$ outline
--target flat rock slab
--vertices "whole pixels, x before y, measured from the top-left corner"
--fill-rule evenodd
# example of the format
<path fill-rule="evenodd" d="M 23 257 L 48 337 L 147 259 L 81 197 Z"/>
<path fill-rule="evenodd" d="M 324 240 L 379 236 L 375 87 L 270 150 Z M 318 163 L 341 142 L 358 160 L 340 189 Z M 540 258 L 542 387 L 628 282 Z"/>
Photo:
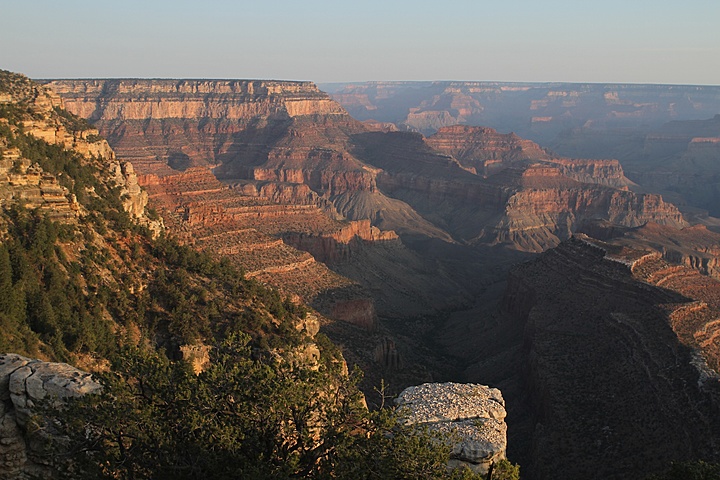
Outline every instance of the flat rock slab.
<path fill-rule="evenodd" d="M 2 354 L 0 358 L 0 400 L 11 400 L 17 415 L 17 422 L 23 426 L 32 413 L 32 409 L 37 402 L 47 399 L 60 400 L 96 392 L 101 388 L 90 374 L 64 363 L 55 363 L 32 360 L 16 354 Z"/>

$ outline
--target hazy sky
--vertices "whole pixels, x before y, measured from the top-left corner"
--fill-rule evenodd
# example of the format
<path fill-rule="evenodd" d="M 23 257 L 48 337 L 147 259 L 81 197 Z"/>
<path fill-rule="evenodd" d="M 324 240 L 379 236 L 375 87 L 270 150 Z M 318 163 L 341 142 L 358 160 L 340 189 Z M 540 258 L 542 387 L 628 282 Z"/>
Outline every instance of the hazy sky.
<path fill-rule="evenodd" d="M 320 82 L 375 80 L 470 80 L 668 83 L 720 85 L 720 0 L 449 0 L 437 1 L 415 0 L 267 0 L 245 1 L 217 0 L 0 0 L 0 68 L 20 72 L 34 78 L 114 77 L 251 78 L 299 79 Z"/>

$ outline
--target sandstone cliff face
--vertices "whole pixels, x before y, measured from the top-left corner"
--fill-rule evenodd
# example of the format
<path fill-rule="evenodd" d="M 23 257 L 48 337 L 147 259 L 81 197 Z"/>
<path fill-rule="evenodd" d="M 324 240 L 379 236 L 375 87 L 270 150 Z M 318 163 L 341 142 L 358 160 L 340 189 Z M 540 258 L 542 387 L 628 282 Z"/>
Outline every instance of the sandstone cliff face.
<path fill-rule="evenodd" d="M 626 478 L 664 469 L 672 459 L 713 458 L 718 439 L 711 398 L 716 398 L 717 383 L 690 349 L 694 349 L 713 364 L 718 356 L 711 332 L 715 332 L 716 305 L 705 301 L 705 314 L 699 311 L 693 299 L 712 280 L 697 273 L 680 276 L 686 281 L 691 277 L 702 282 L 679 289 L 669 283 L 683 267 L 655 267 L 661 255 L 625 249 L 584 238 L 575 238 L 514 269 L 509 279 L 505 303 L 509 318 L 524 320 L 524 339 L 521 357 L 526 368 L 525 391 L 530 395 L 533 418 L 531 424 L 515 426 L 533 433 L 527 468 L 533 478 L 556 478 L 559 471 L 566 478 Z"/>
<path fill-rule="evenodd" d="M 426 142 L 433 148 L 456 158 L 463 166 L 479 175 L 486 176 L 516 161 L 525 160 L 543 160 L 551 157 L 535 143 L 521 138 L 514 134 L 500 134 L 494 129 L 483 127 L 472 127 L 456 125 L 456 126 L 440 128 L 435 134 L 427 138 Z"/>
<path fill-rule="evenodd" d="M 89 374 L 63 363 L 50 363 L 33 360 L 14 354 L 1 354 L 0 359 L 0 477 L 9 480 L 31 478 L 54 478 L 51 451 L 53 441 L 57 442 L 45 428 L 34 428 L 29 423 L 30 418 L 37 413 L 36 408 L 43 402 L 57 402 L 65 399 L 98 392 L 100 387 Z"/>
<path fill-rule="evenodd" d="M 371 226 L 370 219 L 355 221 L 351 221 L 339 230 L 325 235 L 306 234 L 297 232 L 287 233 L 282 237 L 285 242 L 301 250 L 309 252 L 316 260 L 329 264 L 350 260 L 353 255 L 353 251 L 358 248 L 360 242 L 398 241 L 398 236 L 392 231 L 382 231 L 376 227 Z"/>
<path fill-rule="evenodd" d="M 310 82 L 186 80 L 68 80 L 48 82 L 48 86 L 62 97 L 68 110 L 93 122 L 104 136 L 113 144 L 115 150 L 122 159 L 152 161 L 156 157 L 164 162 L 170 161 L 181 167 L 196 164 L 218 163 L 237 148 L 236 136 L 270 119 L 291 122 L 291 118 L 309 115 L 344 115 L 344 110 Z"/>

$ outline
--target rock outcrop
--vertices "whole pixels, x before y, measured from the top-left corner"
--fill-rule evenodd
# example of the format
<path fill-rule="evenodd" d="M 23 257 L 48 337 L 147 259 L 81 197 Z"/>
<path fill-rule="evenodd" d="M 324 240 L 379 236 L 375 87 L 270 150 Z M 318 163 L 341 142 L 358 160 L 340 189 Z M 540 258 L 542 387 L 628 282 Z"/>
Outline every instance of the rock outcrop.
<path fill-rule="evenodd" d="M 410 425 L 427 426 L 430 430 L 447 436 L 447 440 L 452 446 L 449 468 L 465 466 L 478 473 L 485 475 L 492 464 L 506 457 L 507 440 L 506 435 L 507 427 L 504 420 L 506 416 L 505 403 L 501 393 L 498 389 L 475 384 L 441 383 L 428 383 L 405 389 L 395 401 L 404 421 Z"/>
<path fill-rule="evenodd" d="M 74 221 L 80 214 L 80 206 L 69 190 L 60 184 L 55 176 L 46 172 L 37 164 L 31 164 L 30 160 L 23 158 L 19 150 L 12 148 L 7 148 L 0 138 L 0 205 L 5 206 L 20 203 L 30 208 L 36 208 L 54 220 Z"/>
<path fill-rule="evenodd" d="M 52 436 L 44 429 L 31 425 L 31 421 L 38 412 L 37 408 L 42 404 L 48 402 L 61 403 L 65 399 L 76 397 L 97 392 L 102 388 L 89 374 L 64 363 L 51 363 L 34 360 L 14 354 L 2 354 L 0 358 L 0 477 L 7 480 L 31 478 L 54 478 L 52 474 L 52 461 L 50 447 L 53 441 Z M 43 425 L 43 419 L 34 422 Z"/>
<path fill-rule="evenodd" d="M 150 220 L 146 214 L 147 194 L 139 187 L 133 167 L 129 162 L 119 162 L 107 141 L 98 135 L 99 131 L 82 120 L 68 115 L 64 110 L 63 100 L 52 90 L 31 82 L 22 76 L 8 73 L 9 96 L 0 98 L 0 105 L 5 104 L 11 107 L 22 109 L 31 114 L 31 120 L 25 117 L 14 124 L 5 119 L 0 124 L 16 133 L 21 127 L 23 132 L 46 142 L 80 154 L 89 162 L 103 162 L 113 174 L 113 179 L 120 188 L 124 199 L 124 208 L 138 222 L 157 234 L 163 230 L 162 220 Z M 65 187 L 61 186 L 54 176 L 43 172 L 40 167 L 21 157 L 19 150 L 0 143 L 0 182 L 5 200 L 21 200 L 33 207 L 39 207 L 55 219 L 66 219 L 81 215 L 76 200 Z"/>
<path fill-rule="evenodd" d="M 427 138 L 426 142 L 434 149 L 452 156 L 458 160 L 465 168 L 481 176 L 487 176 L 517 161 L 528 160 L 547 160 L 551 156 L 535 143 L 521 138 L 513 133 L 507 134 L 501 134 L 492 128 L 455 125 L 455 126 L 441 128 L 433 135 Z"/>

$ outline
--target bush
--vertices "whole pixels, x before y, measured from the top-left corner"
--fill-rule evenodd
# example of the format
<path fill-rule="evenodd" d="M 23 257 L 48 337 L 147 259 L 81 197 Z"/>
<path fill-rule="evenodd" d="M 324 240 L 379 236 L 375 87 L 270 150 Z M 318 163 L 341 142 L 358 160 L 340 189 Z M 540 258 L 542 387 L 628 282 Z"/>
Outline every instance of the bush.
<path fill-rule="evenodd" d="M 114 360 L 112 371 L 101 376 L 104 392 L 77 400 L 61 413 L 58 427 L 70 440 L 70 449 L 64 452 L 74 464 L 64 472 L 65 478 L 207 478 L 321 478 L 396 479 L 447 478 L 446 465 L 449 450 L 426 432 L 401 425 L 389 410 L 370 413 L 361 405 L 361 395 L 355 386 L 358 379 L 335 374 L 323 367 L 313 370 L 281 361 L 253 359 L 248 336 L 238 335 L 230 338 L 213 349 L 211 367 L 196 377 L 185 362 L 172 362 L 160 354 L 127 348 Z"/>

